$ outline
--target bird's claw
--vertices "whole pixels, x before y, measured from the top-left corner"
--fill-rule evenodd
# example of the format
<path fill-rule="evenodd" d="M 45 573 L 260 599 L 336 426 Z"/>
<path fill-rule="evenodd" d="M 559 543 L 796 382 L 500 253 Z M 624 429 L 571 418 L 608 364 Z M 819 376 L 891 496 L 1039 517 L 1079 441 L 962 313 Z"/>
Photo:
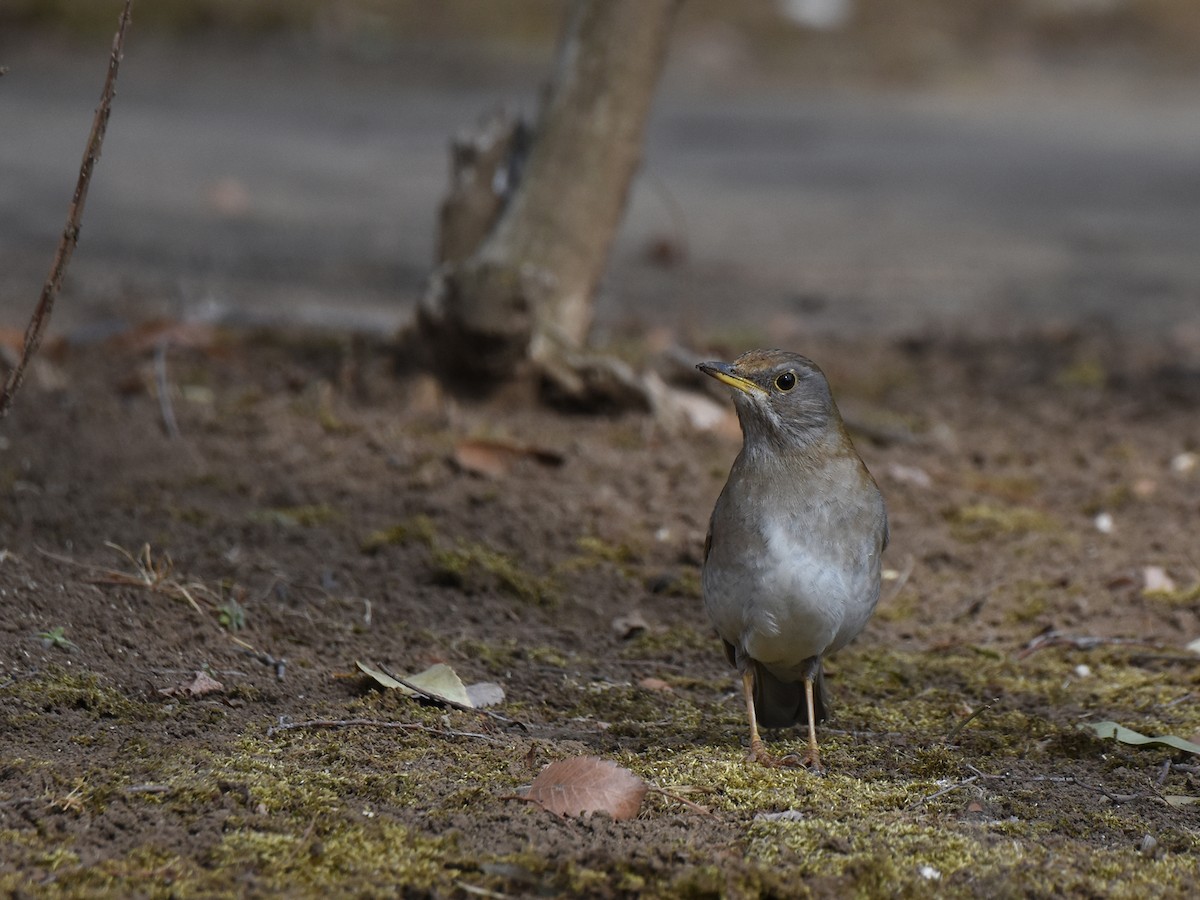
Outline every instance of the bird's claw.
<path fill-rule="evenodd" d="M 789 754 L 781 758 L 778 762 L 779 766 L 794 768 L 804 768 L 818 775 L 825 775 L 825 770 L 820 762 L 819 753 L 810 749 L 802 755 L 796 754 Z"/>

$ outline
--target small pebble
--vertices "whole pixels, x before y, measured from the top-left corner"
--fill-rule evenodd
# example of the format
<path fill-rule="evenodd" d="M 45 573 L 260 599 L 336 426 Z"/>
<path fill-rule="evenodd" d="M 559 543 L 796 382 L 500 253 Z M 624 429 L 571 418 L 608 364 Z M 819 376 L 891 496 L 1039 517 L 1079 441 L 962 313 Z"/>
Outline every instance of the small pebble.
<path fill-rule="evenodd" d="M 1171 459 L 1170 464 L 1170 468 L 1174 473 L 1181 474 L 1186 474 L 1191 472 L 1196 469 L 1198 463 L 1200 463 L 1200 456 L 1193 452 L 1182 452 Z"/>
<path fill-rule="evenodd" d="M 1102 512 L 1095 516 L 1093 521 L 1096 529 L 1103 534 L 1110 534 L 1113 532 L 1114 522 L 1112 515 L 1106 512 Z"/>

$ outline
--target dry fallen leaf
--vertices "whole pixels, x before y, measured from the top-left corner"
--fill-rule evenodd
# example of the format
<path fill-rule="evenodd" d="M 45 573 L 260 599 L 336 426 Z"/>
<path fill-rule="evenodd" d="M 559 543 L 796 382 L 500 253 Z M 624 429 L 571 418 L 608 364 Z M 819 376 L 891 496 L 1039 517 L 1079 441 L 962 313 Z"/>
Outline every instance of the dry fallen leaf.
<path fill-rule="evenodd" d="M 479 708 L 495 705 L 503 701 L 505 692 L 500 685 L 492 682 L 482 682 L 465 686 L 455 671 L 445 663 L 438 663 L 417 674 L 402 676 L 406 682 L 421 691 L 460 706 Z M 356 665 L 358 669 L 384 688 L 395 689 L 409 696 L 418 695 L 411 688 L 384 672 L 359 661 Z"/>
<path fill-rule="evenodd" d="M 555 467 L 562 465 L 565 460 L 562 454 L 546 449 L 524 445 L 513 442 L 491 439 L 468 438 L 458 442 L 454 449 L 453 462 L 463 471 L 492 478 L 504 477 L 519 460 L 530 458 L 543 465 Z"/>
<path fill-rule="evenodd" d="M 598 812 L 605 812 L 615 820 L 633 819 L 637 815 L 648 789 L 647 783 L 629 770 L 598 757 L 582 756 L 557 761 L 546 766 L 533 782 L 526 797 L 551 812 L 565 816 L 589 815 Z"/>
<path fill-rule="evenodd" d="M 505 693 L 503 688 L 499 683 L 489 682 L 480 682 L 466 686 L 466 692 L 470 702 L 469 705 L 475 708 L 482 708 L 499 704 L 505 699 Z"/>
<path fill-rule="evenodd" d="M 885 471 L 892 479 L 898 482 L 911 484 L 918 487 L 927 489 L 933 487 L 933 481 L 930 475 L 924 470 L 918 467 L 893 462 L 886 467 Z"/>
<path fill-rule="evenodd" d="M 613 631 L 618 640 L 628 640 L 648 630 L 649 624 L 641 612 L 636 610 L 624 615 L 612 619 L 611 626 Z"/>
<path fill-rule="evenodd" d="M 669 683 L 662 679 L 653 677 L 647 677 L 642 679 L 638 682 L 638 686 L 646 690 L 657 692 L 672 692 L 673 688 Z"/>
<path fill-rule="evenodd" d="M 168 696 L 191 697 L 198 697 L 223 690 L 223 685 L 203 671 L 197 671 L 191 681 L 167 688 L 160 689 L 158 693 Z"/>
<path fill-rule="evenodd" d="M 1147 566 L 1143 568 L 1144 592 L 1149 593 L 1161 592 L 1166 593 L 1173 593 L 1176 589 L 1176 584 L 1162 566 Z"/>
<path fill-rule="evenodd" d="M 145 354 L 163 345 L 206 351 L 211 350 L 216 343 L 217 330 L 213 325 L 199 322 L 185 322 L 169 319 L 157 319 L 140 323 L 113 337 L 109 341 L 116 347 L 131 354 Z"/>

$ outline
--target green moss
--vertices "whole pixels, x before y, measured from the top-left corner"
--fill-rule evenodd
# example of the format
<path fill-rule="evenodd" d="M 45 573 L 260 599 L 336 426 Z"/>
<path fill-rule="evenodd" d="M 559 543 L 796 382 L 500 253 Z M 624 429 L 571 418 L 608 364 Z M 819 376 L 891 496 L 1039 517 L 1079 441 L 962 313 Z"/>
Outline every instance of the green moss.
<path fill-rule="evenodd" d="M 460 541 L 454 548 L 435 546 L 430 549 L 435 579 L 441 583 L 464 588 L 478 588 L 488 581 L 494 581 L 499 588 L 521 601 L 535 605 L 547 607 L 557 605 L 558 597 L 552 581 L 526 571 L 512 558 L 481 543 Z"/>
<path fill-rule="evenodd" d="M 411 543 L 432 546 L 436 538 L 436 530 L 432 520 L 426 516 L 420 515 L 385 529 L 372 532 L 361 542 L 361 550 L 365 553 L 376 553 L 386 547 L 396 545 L 403 546 Z"/>
<path fill-rule="evenodd" d="M 557 571 L 563 574 L 589 570 L 603 565 L 613 565 L 623 576 L 632 577 L 633 570 L 630 564 L 635 560 L 635 553 L 626 543 L 614 544 L 593 536 L 585 536 L 578 539 L 577 543 L 580 553 L 565 560 L 557 566 Z"/>
<path fill-rule="evenodd" d="M 339 521 L 343 518 L 342 513 L 326 504 L 316 504 L 274 508 L 252 512 L 250 516 L 252 521 L 278 525 L 286 528 L 305 527 L 317 527 Z"/>
<path fill-rule="evenodd" d="M 1091 358 L 1081 358 L 1063 369 L 1054 377 L 1056 385 L 1063 388 L 1099 388 L 1104 386 L 1107 380 L 1107 374 L 1100 362 Z"/>
<path fill-rule="evenodd" d="M 1145 591 L 1144 596 L 1149 599 L 1176 606 L 1190 606 L 1200 600 L 1200 582 L 1187 589 Z"/>
<path fill-rule="evenodd" d="M 89 719 L 123 719 L 129 717 L 152 719 L 161 717 L 161 708 L 156 705 L 134 701 L 113 687 L 106 685 L 93 672 L 52 669 L 34 678 L 13 682 L 5 687 L 5 694 L 14 699 L 24 708 L 43 712 L 60 711 L 72 711 Z"/>
<path fill-rule="evenodd" d="M 944 515 L 951 528 L 951 533 L 960 541 L 976 543 L 1008 536 L 1022 536 L 1032 533 L 1053 533 L 1062 531 L 1062 526 L 1052 516 L 1032 508 L 1020 506 L 1001 506 L 983 503 L 950 509 Z"/>

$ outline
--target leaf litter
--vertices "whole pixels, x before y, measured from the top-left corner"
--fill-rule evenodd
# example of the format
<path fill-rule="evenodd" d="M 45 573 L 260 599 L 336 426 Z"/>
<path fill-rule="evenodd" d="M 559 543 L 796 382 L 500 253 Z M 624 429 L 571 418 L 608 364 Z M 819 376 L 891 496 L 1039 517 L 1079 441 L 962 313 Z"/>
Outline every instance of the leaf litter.
<path fill-rule="evenodd" d="M 525 798 L 553 813 L 567 817 L 588 816 L 597 813 L 605 813 L 617 821 L 635 818 L 649 789 L 649 784 L 629 770 L 610 761 L 595 756 L 582 756 L 555 761 L 546 766 L 533 781 Z"/>
<path fill-rule="evenodd" d="M 419 673 L 405 676 L 402 681 L 375 667 L 356 661 L 356 667 L 383 688 L 397 690 L 406 695 L 414 697 L 423 695 L 443 700 L 453 705 L 474 709 L 489 707 L 503 702 L 505 695 L 503 687 L 495 682 L 481 682 L 466 686 L 453 668 L 444 663 L 437 663 Z"/>

